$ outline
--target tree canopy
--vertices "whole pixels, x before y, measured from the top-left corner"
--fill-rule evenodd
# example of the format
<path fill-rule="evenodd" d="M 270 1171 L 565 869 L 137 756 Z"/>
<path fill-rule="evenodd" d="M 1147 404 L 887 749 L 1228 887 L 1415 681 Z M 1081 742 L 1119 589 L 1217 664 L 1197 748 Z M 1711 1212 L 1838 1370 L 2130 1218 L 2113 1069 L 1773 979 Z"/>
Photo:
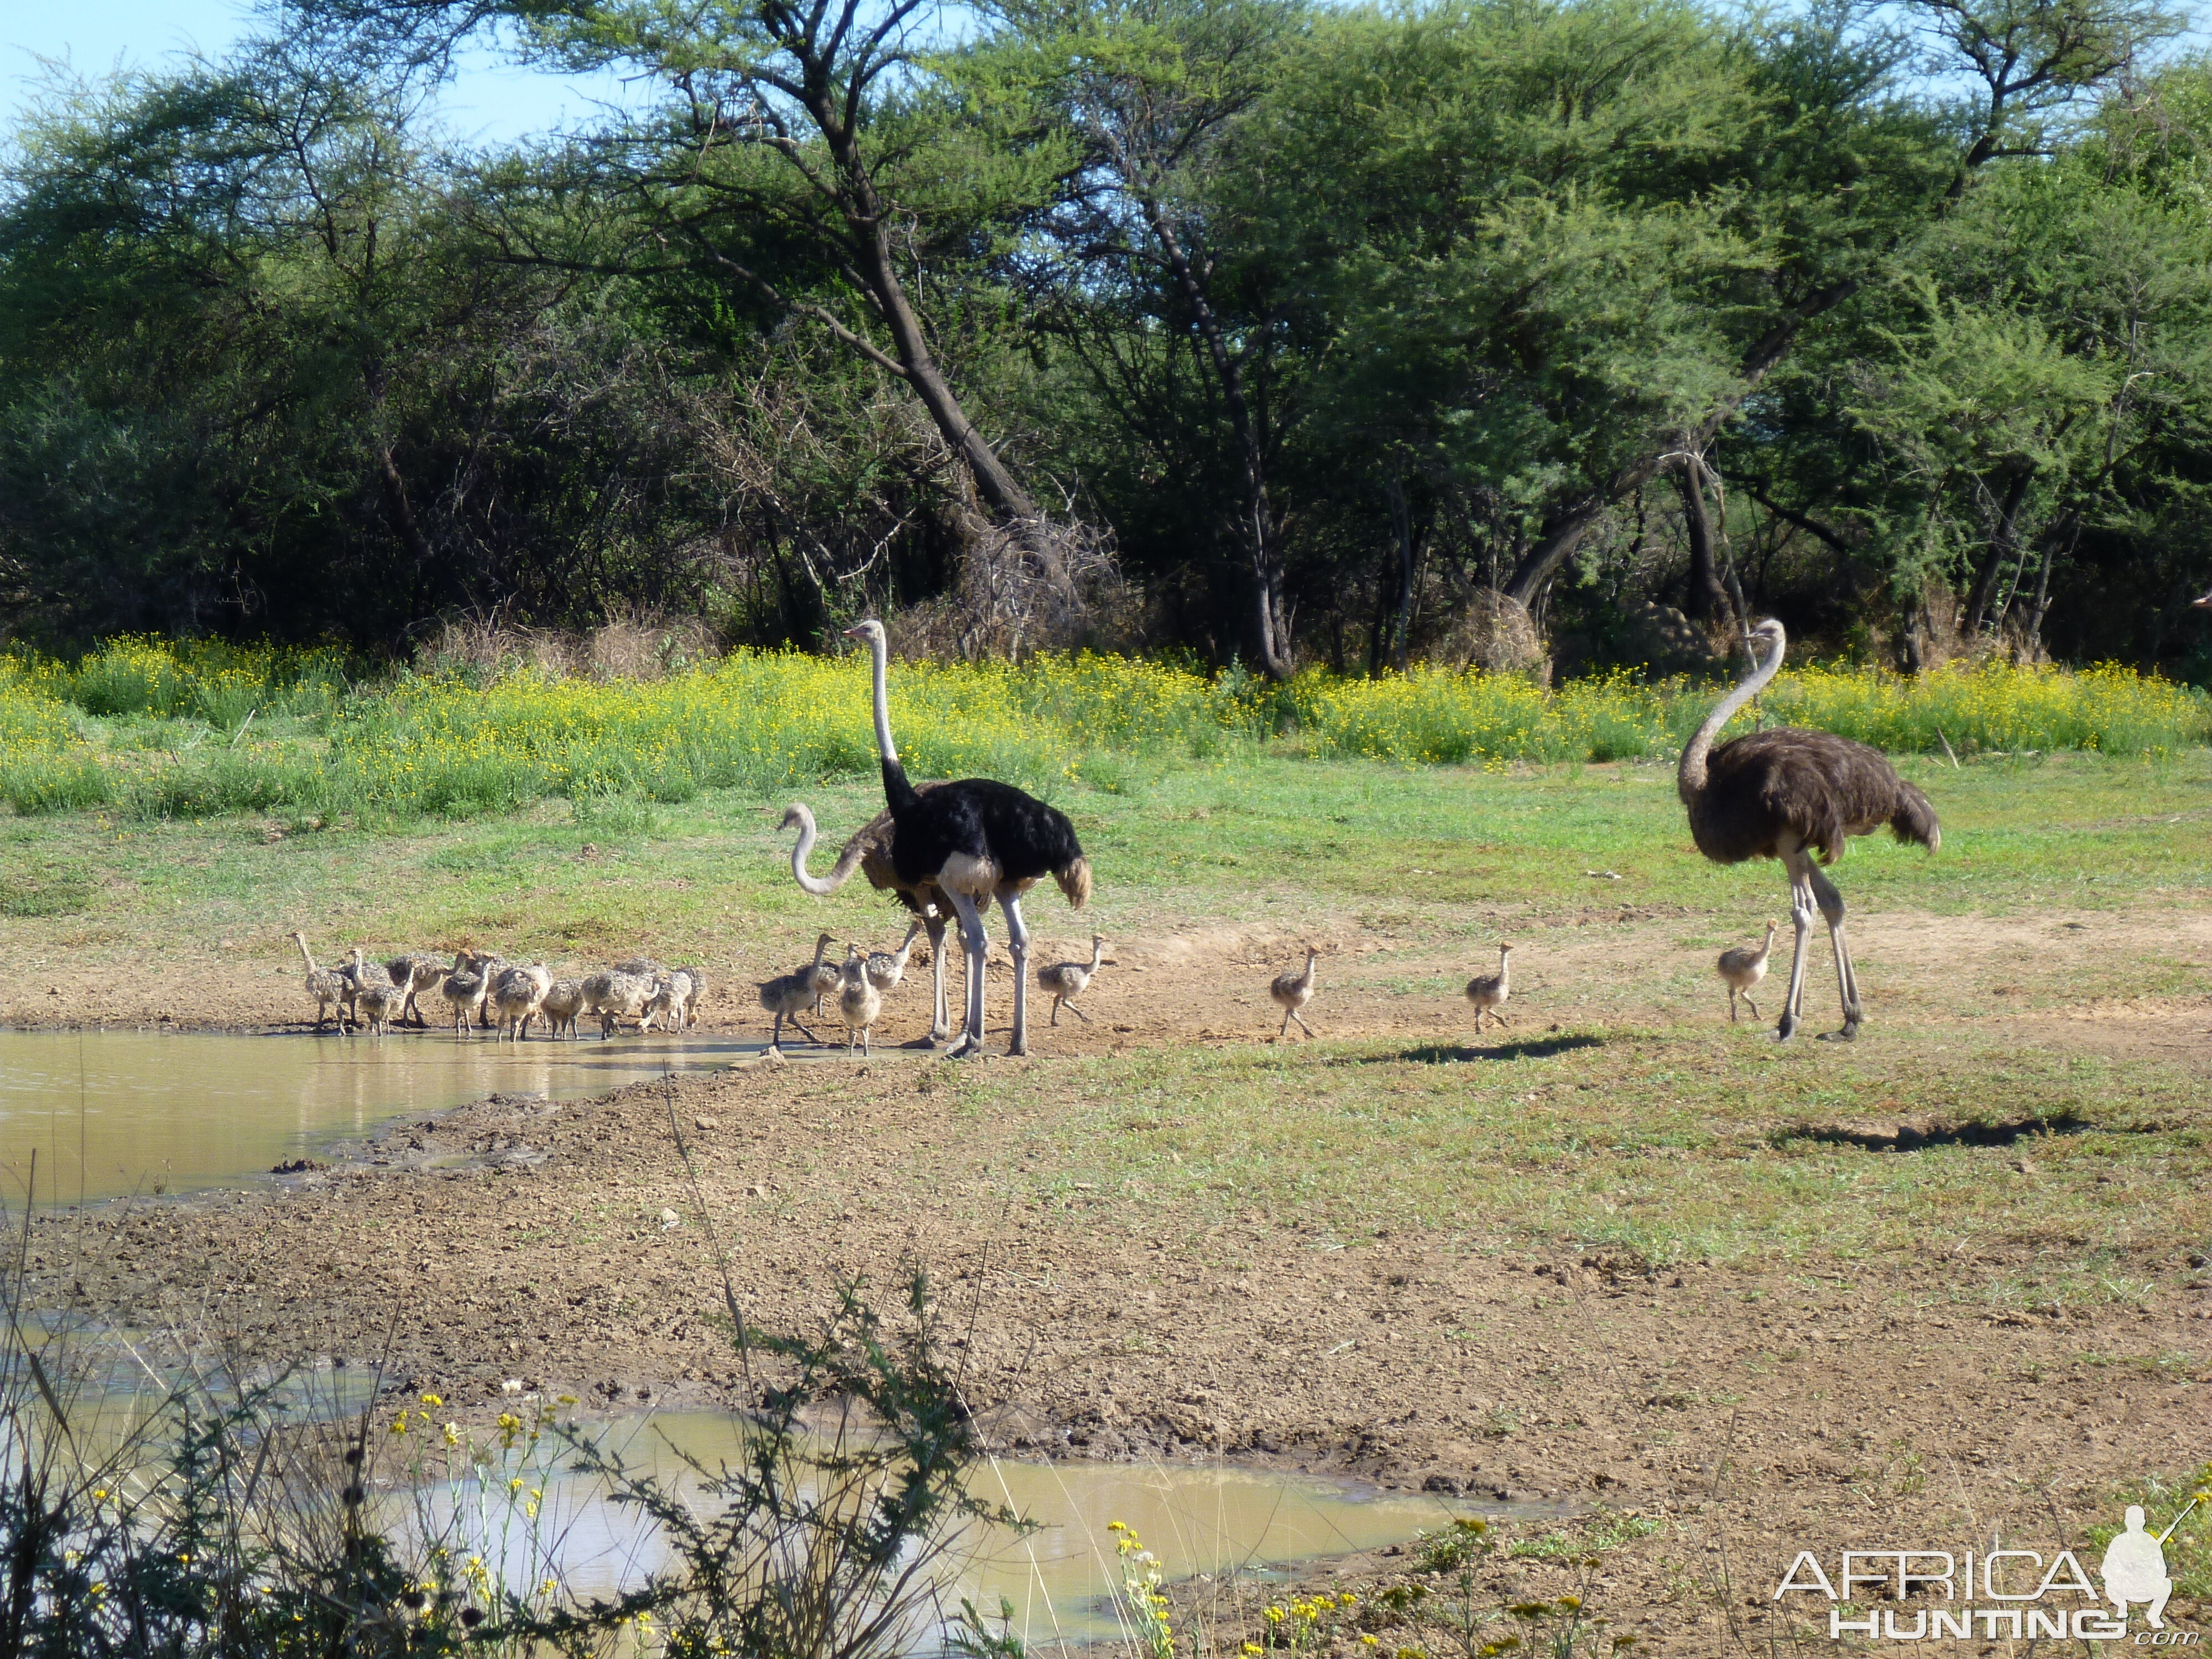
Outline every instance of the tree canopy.
<path fill-rule="evenodd" d="M 1611 663 L 1691 668 L 1718 659 L 1752 612 L 1778 611 L 1826 648 L 1915 665 L 1962 650 L 2124 659 L 2212 679 L 2212 648 L 2185 604 L 2212 568 L 2205 423 L 2212 378 L 2212 64 L 2175 50 L 2182 21 L 2150 0 L 1825 0 L 1749 13 L 1681 0 L 1429 0 L 1350 9 L 1292 0 L 1000 0 L 949 19 L 901 0 L 303 0 L 228 60 L 52 93 L 13 135 L 0 201 L 0 631 L 60 646 L 124 629 L 334 639 L 392 652 L 456 615 L 569 627 L 641 609 L 696 614 L 731 641 L 808 644 L 860 612 L 895 612 L 915 645 L 969 653 L 1080 642 L 1177 649 L 1285 676 L 1308 660 L 1374 672 L 1426 659 L 1568 672 Z M 495 152 L 453 145 L 426 116 L 427 97 L 471 32 L 555 65 L 621 68 L 653 94 L 581 131 Z"/>

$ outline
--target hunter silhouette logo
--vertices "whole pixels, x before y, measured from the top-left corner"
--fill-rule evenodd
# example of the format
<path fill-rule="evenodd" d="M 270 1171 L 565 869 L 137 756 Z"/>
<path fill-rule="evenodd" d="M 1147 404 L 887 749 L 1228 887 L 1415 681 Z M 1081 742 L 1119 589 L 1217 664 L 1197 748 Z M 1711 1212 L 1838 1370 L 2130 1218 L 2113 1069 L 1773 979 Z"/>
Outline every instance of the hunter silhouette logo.
<path fill-rule="evenodd" d="M 1811 1551 L 1799 1551 L 1771 1594 L 1777 1602 L 1793 1593 L 1819 1595 L 1829 1601 L 1829 1634 L 1909 1642 L 1951 1638 L 2110 1641 L 2127 1639 L 2131 1607 L 2142 1607 L 2147 1629 L 2134 1638 L 2136 1645 L 2196 1647 L 2198 1632 L 2168 1630 L 2163 1614 L 2175 1588 L 2164 1547 L 2191 1514 L 2212 1499 L 2212 1493 L 2200 1489 L 2161 1532 L 2149 1532 L 2142 1505 L 2126 1509 L 2124 1529 L 2111 1540 L 2100 1563 L 2102 1595 L 2075 1552 L 2063 1549 L 2049 1558 L 2033 1549 L 2003 1548 L 1959 1553 L 1920 1549 L 1869 1549 L 1842 1551 L 1832 1578 Z M 1868 1607 L 1860 1597 L 1878 1598 L 1892 1605 Z"/>
<path fill-rule="evenodd" d="M 2154 1535 L 2145 1530 L 2145 1510 L 2140 1506 L 2130 1506 L 2124 1513 L 2125 1529 L 2107 1546 L 2100 1567 L 2107 1596 L 2123 1623 L 2128 1619 L 2130 1603 L 2147 1603 L 2147 1622 L 2152 1630 L 2164 1630 L 2163 1613 L 2174 1585 L 2166 1569 L 2163 1546 L 2201 1499 L 2192 1497 L 2190 1504 L 2163 1532 Z"/>

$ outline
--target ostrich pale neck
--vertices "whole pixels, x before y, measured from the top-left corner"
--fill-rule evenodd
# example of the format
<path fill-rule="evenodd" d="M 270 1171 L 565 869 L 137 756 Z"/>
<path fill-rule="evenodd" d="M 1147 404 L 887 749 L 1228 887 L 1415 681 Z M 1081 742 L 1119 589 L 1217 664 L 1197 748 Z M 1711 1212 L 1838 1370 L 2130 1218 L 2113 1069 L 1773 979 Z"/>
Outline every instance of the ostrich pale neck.
<path fill-rule="evenodd" d="M 1715 738 L 1734 715 L 1773 678 L 1784 660 L 1785 641 L 1778 636 L 1771 656 L 1714 708 L 1684 749 L 1678 769 L 1678 795 L 1687 805 L 1701 793 L 1706 783 L 1708 755 Z"/>
<path fill-rule="evenodd" d="M 898 762 L 888 718 L 886 645 L 883 638 L 872 636 L 869 641 L 872 669 L 872 696 L 873 717 L 880 757 L 887 765 L 896 765 Z"/>

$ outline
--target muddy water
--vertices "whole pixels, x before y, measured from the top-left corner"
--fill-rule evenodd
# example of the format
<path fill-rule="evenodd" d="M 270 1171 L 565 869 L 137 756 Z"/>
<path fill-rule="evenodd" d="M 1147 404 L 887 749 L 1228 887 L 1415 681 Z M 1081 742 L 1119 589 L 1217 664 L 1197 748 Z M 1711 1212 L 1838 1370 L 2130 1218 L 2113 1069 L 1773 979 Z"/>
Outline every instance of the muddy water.
<path fill-rule="evenodd" d="M 1015 1607 L 1013 1626 L 1034 1647 L 1113 1638 L 1121 1632 L 1111 1601 L 1121 1575 L 1109 1522 L 1121 1521 L 1155 1553 L 1170 1583 L 1208 1574 L 1224 1611 L 1239 1601 L 1248 1612 L 1264 1603 L 1268 1568 L 1407 1540 L 1459 1514 L 1547 1518 L 1564 1510 L 1376 1491 L 1346 1483 L 1231 1468 L 1173 1465 L 1047 1464 L 994 1461 L 980 1467 L 970 1492 L 1041 1523 L 1026 1537 L 976 1526 L 953 1551 L 943 1613 L 956 1613 L 963 1596 L 994 1614 L 1002 1596 Z M 613 1504 L 579 1480 L 567 1480 L 548 1492 L 547 1518 L 557 1517 L 561 1574 L 572 1592 L 605 1595 L 638 1580 L 661 1559 L 632 1506 Z M 685 1486 L 681 1453 L 712 1467 L 737 1455 L 737 1425 L 729 1416 L 709 1413 L 671 1413 L 608 1424 L 602 1444 L 618 1449 L 633 1470 L 651 1470 Z"/>
<path fill-rule="evenodd" d="M 35 1150 L 39 1203 L 234 1185 L 290 1158 L 315 1155 L 334 1140 L 365 1134 L 395 1116 L 447 1108 L 494 1092 L 576 1098 L 665 1073 L 724 1066 L 760 1045 L 655 1036 L 506 1044 L 483 1036 L 459 1042 L 446 1032 L 366 1037 L 0 1031 L 0 1194 L 11 1205 L 22 1203 Z"/>

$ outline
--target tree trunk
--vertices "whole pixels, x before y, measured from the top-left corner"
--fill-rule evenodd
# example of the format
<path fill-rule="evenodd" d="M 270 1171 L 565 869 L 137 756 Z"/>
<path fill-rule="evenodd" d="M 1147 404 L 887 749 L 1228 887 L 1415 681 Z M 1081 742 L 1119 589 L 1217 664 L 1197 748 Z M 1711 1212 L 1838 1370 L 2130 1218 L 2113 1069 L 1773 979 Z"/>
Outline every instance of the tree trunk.
<path fill-rule="evenodd" d="M 1035 502 L 969 418 L 927 345 L 925 333 L 898 277 L 886 234 L 878 224 L 855 238 L 863 258 L 861 273 L 890 332 L 896 354 L 908 382 L 946 442 L 970 471 L 979 493 L 995 517 L 1008 523 L 1032 524 L 1042 516 Z"/>
<path fill-rule="evenodd" d="M 970 421 L 930 350 L 923 328 L 898 276 L 890 239 L 890 217 L 878 197 L 855 132 L 833 105 L 826 90 L 817 87 L 808 101 L 809 112 L 836 164 L 838 185 L 824 191 L 840 214 L 854 268 L 891 337 L 896 363 L 948 445 L 968 468 L 985 503 L 1002 523 L 1035 529 L 1042 517 L 1034 501 Z M 872 344 L 838 327 L 841 338 L 880 363 L 884 360 Z"/>
<path fill-rule="evenodd" d="M 1401 479 L 1393 477 L 1386 487 L 1391 511 L 1393 532 L 1397 554 L 1397 605 L 1388 645 L 1387 658 L 1389 666 L 1401 673 L 1407 670 L 1410 652 L 1410 638 L 1417 596 L 1419 556 L 1417 540 L 1413 526 L 1410 504 Z"/>
<path fill-rule="evenodd" d="M 1986 616 L 1990 602 L 2008 559 L 2015 554 L 2017 516 L 2033 475 L 2023 467 L 2014 473 L 2001 505 L 1998 520 L 1992 532 L 1990 547 L 1970 591 L 1966 609 L 1966 633 L 1974 637 L 1983 633 L 1985 621 L 1993 626 L 1997 618 Z"/>
<path fill-rule="evenodd" d="M 1686 614 L 1693 620 L 1709 623 L 1729 614 L 1730 598 L 1719 576 L 1714 550 L 1713 529 L 1702 487 L 1702 465 L 1692 458 L 1678 465 L 1677 481 L 1682 500 L 1690 555 Z"/>
<path fill-rule="evenodd" d="M 1150 190 L 1117 143 L 1113 144 L 1116 165 L 1127 185 L 1138 200 L 1206 347 L 1220 386 L 1240 459 L 1245 496 L 1244 514 L 1255 581 L 1260 658 L 1265 673 L 1279 681 L 1293 672 L 1281 592 L 1282 572 L 1278 532 L 1267 487 L 1264 449 L 1242 380 L 1242 362 L 1224 336 L 1206 290 L 1156 194 Z"/>
<path fill-rule="evenodd" d="M 1524 555 L 1501 592 L 1526 609 L 1532 609 L 1544 587 L 1611 504 L 1650 481 L 1664 464 L 1666 452 L 1655 452 L 1630 463 L 1547 520 L 1535 544 Z M 1848 279 L 1811 296 L 1747 351 L 1739 366 L 1737 388 L 1711 411 L 1699 426 L 1668 448 L 1705 453 L 1720 429 L 1786 353 L 1805 325 L 1849 298 L 1861 285 L 1857 279 Z"/>

